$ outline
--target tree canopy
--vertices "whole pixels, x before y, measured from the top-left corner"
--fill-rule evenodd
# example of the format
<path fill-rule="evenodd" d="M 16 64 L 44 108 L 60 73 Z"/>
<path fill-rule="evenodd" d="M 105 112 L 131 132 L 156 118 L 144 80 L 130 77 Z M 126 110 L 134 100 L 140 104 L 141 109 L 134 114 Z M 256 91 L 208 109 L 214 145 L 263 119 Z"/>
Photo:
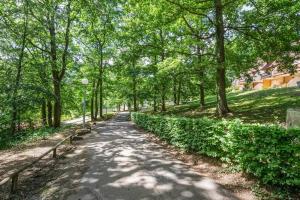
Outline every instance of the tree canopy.
<path fill-rule="evenodd" d="M 226 94 L 232 80 L 264 61 L 277 61 L 281 70 L 293 73 L 295 69 L 294 61 L 299 58 L 300 14 L 300 2 L 295 0 L 199 0 L 101 0 L 43 0 L 39 1 L 29 0 L 1 0 L 0 6 L 0 118 L 1 130 L 14 134 L 36 121 L 45 126 L 60 127 L 62 118 L 80 115 L 83 93 L 87 91 L 89 109 L 93 121 L 103 117 L 103 110 L 107 108 L 118 108 L 125 105 L 136 112 L 144 105 L 152 106 L 154 111 L 166 111 L 169 104 L 178 104 L 192 100 L 199 100 L 199 109 L 205 109 L 205 94 L 215 94 L 218 100 L 216 107 L 217 116 L 226 116 L 230 111 L 230 105 L 227 101 Z M 81 84 L 81 78 L 87 78 L 90 83 L 86 86 Z"/>

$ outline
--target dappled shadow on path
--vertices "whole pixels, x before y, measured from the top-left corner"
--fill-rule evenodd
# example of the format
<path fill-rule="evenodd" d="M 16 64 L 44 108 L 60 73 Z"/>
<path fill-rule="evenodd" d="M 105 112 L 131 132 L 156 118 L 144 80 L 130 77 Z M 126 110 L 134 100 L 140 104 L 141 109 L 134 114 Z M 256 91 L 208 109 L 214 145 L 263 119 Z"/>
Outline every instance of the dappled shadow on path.
<path fill-rule="evenodd" d="M 92 199 L 127 200 L 148 200 L 159 199 L 172 200 L 195 199 L 236 199 L 232 194 L 208 178 L 202 177 L 180 161 L 175 159 L 159 145 L 151 142 L 127 120 L 128 114 L 122 114 L 114 120 L 95 127 L 95 133 L 85 140 L 86 150 L 90 153 L 89 168 L 79 181 L 78 187 L 74 188 L 67 192 L 61 197 L 64 199 Z M 91 190 L 96 194 L 91 196 Z M 78 180 L 71 181 L 78 183 Z"/>

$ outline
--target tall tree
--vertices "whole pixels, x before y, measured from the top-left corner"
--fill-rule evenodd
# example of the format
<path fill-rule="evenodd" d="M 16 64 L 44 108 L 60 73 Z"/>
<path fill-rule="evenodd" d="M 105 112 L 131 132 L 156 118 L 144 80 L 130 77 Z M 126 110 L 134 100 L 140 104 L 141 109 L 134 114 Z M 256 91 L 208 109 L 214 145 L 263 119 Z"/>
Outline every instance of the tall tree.
<path fill-rule="evenodd" d="M 222 4 L 222 0 L 214 0 L 215 13 L 215 17 L 216 39 L 216 53 L 217 61 L 216 78 L 217 98 L 218 100 L 217 111 L 220 116 L 222 116 L 226 115 L 229 111 L 228 104 L 227 106 L 226 89 L 226 76 L 225 55 L 225 49 L 224 36 L 225 34 L 223 16 L 223 11 L 224 5 Z"/>

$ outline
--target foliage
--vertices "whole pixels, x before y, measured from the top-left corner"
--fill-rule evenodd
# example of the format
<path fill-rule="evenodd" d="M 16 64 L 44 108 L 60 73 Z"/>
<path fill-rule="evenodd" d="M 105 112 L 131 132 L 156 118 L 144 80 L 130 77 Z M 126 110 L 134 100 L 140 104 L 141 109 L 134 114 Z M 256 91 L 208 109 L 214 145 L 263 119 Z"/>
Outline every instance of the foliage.
<path fill-rule="evenodd" d="M 265 0 L 217 0 L 213 1 L 181 0 L 130 0 L 124 1 L 112 0 L 74 1 L 70 0 L 48 1 L 18 0 L 1 0 L 0 5 L 0 128 L 1 144 L 6 147 L 25 140 L 36 134 L 24 129 L 34 126 L 59 127 L 61 119 L 80 115 L 82 108 L 82 100 L 85 93 L 93 121 L 103 117 L 103 111 L 108 107 L 120 108 L 124 104 L 137 110 L 145 104 L 153 106 L 154 112 L 160 110 L 166 114 L 175 113 L 179 115 L 190 113 L 195 117 L 204 116 L 215 117 L 216 106 L 220 115 L 226 115 L 229 111 L 242 120 L 273 121 L 284 122 L 285 110 L 289 105 L 297 105 L 299 100 L 297 90 L 289 95 L 289 90 L 283 94 L 270 91 L 259 93 L 229 93 L 228 99 L 226 89 L 237 76 L 248 71 L 262 61 L 277 61 L 281 70 L 296 72 L 293 62 L 299 58 L 299 16 L 300 1 L 280 0 L 269 1 Z M 296 151 L 293 144 L 287 149 L 288 139 L 296 137 L 295 132 L 287 133 L 276 126 L 242 125 L 238 122 L 218 121 L 206 119 L 164 118 L 159 117 L 150 123 L 147 119 L 144 126 L 173 143 L 184 148 L 201 152 L 211 156 L 220 157 L 229 162 L 237 163 L 243 169 L 262 178 L 264 182 L 277 183 L 283 177 L 287 185 L 297 184 L 291 179 L 298 175 L 290 165 L 294 162 L 293 157 L 286 154 Z M 166 105 L 171 103 L 178 105 L 167 112 Z M 85 77 L 89 80 L 89 84 L 83 86 L 80 80 Z M 178 104 L 196 99 L 197 103 L 182 105 Z M 203 98 L 208 94 L 218 95 L 213 97 Z M 279 158 L 270 161 L 270 155 Z M 265 133 L 269 141 L 263 142 Z M 258 158 L 254 160 L 253 155 L 259 154 Z M 285 173 L 277 168 L 286 169 Z M 264 94 L 271 92 L 271 97 Z M 246 154 L 240 155 L 242 149 Z M 279 147 L 274 150 L 272 146 Z"/>
<path fill-rule="evenodd" d="M 41 139 L 61 131 L 67 128 L 68 127 L 64 127 L 62 128 L 42 128 L 34 130 L 29 130 L 19 133 L 18 134 L 14 136 L 8 133 L 2 133 L 0 136 L 0 150 L 8 149 L 23 144 L 27 143 L 32 141 Z"/>
<path fill-rule="evenodd" d="M 233 110 L 232 115 L 226 117 L 226 119 L 239 119 L 244 122 L 251 123 L 259 123 L 266 124 L 264 123 L 283 124 L 286 122 L 286 113 L 288 108 L 297 108 L 300 102 L 300 95 L 299 97 L 300 88 L 281 88 L 257 91 L 229 92 L 228 95 L 228 100 Z M 207 95 L 206 100 L 206 110 L 199 110 L 199 105 L 198 100 L 196 101 L 188 102 L 181 105 L 175 106 L 169 106 L 168 111 L 163 114 L 168 115 L 174 115 L 184 117 L 194 118 L 205 117 L 214 118 L 218 118 L 215 114 L 215 107 L 216 99 L 214 95 Z"/>
<path fill-rule="evenodd" d="M 225 0 L 207 1 L 185 0 L 176 1 L 172 0 L 133 0 L 123 1 L 111 0 L 79 1 L 63 0 L 59 1 L 3 0 L 0 4 L 0 113 L 0 121 L 5 130 L 10 128 L 12 133 L 16 132 L 19 125 L 23 125 L 30 121 L 43 121 L 43 125 L 58 126 L 61 118 L 80 114 L 83 91 L 87 89 L 88 106 L 94 119 L 101 118 L 103 107 L 118 107 L 122 104 L 134 105 L 135 110 L 147 103 L 153 106 L 153 110 L 165 111 L 165 105 L 172 101 L 177 104 L 200 97 L 201 102 L 198 106 L 203 110 L 206 106 L 203 97 L 207 94 L 219 94 L 213 106 L 223 101 L 224 114 L 229 111 L 226 107 L 226 86 L 239 75 L 258 65 L 258 61 L 278 61 L 281 69 L 296 72 L 290 64 L 296 60 L 299 52 L 299 1 L 274 0 L 272 4 L 264 0 L 241 0 L 233 1 Z M 83 77 L 88 78 L 90 83 L 84 88 L 80 82 Z M 230 105 L 232 112 L 236 110 L 235 105 Z M 217 17 L 217 7 L 222 11 Z M 223 20 L 223 27 L 216 27 Z M 223 6 L 216 6 L 217 1 Z M 216 51 L 223 49 L 224 46 L 224 52 Z M 221 41 L 224 36 L 224 45 Z M 51 122 L 52 117 L 55 124 Z"/>
<path fill-rule="evenodd" d="M 245 124 L 237 120 L 232 121 L 207 119 L 208 118 L 192 119 L 177 117 L 166 117 L 158 115 L 151 115 L 140 113 L 132 113 L 132 120 L 139 126 L 154 133 L 163 139 L 174 145 L 178 146 L 186 150 L 195 152 L 218 158 L 224 161 L 238 166 L 244 171 L 253 175 L 261 179 L 263 183 L 268 183 L 285 186 L 300 186 L 300 173 L 299 169 L 300 163 L 299 151 L 300 143 L 300 130 L 296 129 L 286 130 L 278 126 L 274 125 Z"/>

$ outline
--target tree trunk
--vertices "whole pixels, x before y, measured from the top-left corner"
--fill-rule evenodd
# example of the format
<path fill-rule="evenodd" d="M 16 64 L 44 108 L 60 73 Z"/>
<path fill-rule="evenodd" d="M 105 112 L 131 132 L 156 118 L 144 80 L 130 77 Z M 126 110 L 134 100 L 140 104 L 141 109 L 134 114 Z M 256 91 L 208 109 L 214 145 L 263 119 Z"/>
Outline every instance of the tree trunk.
<path fill-rule="evenodd" d="M 53 126 L 52 115 L 52 108 L 53 110 L 51 101 L 48 100 L 47 103 L 47 107 L 48 115 L 47 113 L 48 126 L 51 127 Z"/>
<path fill-rule="evenodd" d="M 153 99 L 153 111 L 156 112 L 157 112 L 157 100 L 155 96 Z"/>
<path fill-rule="evenodd" d="M 203 110 L 205 109 L 205 90 L 204 88 L 205 74 L 203 66 L 201 66 L 201 59 L 202 55 L 201 54 L 201 50 L 199 45 L 197 45 L 198 64 L 199 70 L 198 68 L 199 76 L 199 89 L 200 105 L 200 109 Z"/>
<path fill-rule="evenodd" d="M 159 32 L 161 45 L 163 47 L 161 53 L 161 60 L 162 62 L 165 60 L 166 54 L 165 56 L 165 51 L 164 46 L 165 48 L 165 43 L 163 34 L 163 30 L 161 28 Z M 165 86 L 162 85 L 161 98 L 162 102 L 161 106 L 161 110 L 162 112 L 166 111 L 166 102 L 165 104 L 166 98 L 166 90 Z"/>
<path fill-rule="evenodd" d="M 103 102 L 104 104 L 103 95 L 104 97 L 103 92 L 103 65 L 100 70 L 100 74 L 99 85 L 99 103 L 100 107 L 99 105 L 100 118 L 103 118 Z"/>
<path fill-rule="evenodd" d="M 200 81 L 199 85 L 200 95 L 200 108 L 201 110 L 205 109 L 205 95 L 204 84 L 203 82 L 205 81 L 201 80 Z"/>
<path fill-rule="evenodd" d="M 21 117 L 19 109 L 17 112 L 17 120 L 18 130 L 17 128 L 18 132 L 20 132 L 22 128 L 21 125 Z"/>
<path fill-rule="evenodd" d="M 97 121 L 99 110 L 99 103 L 100 105 L 99 99 L 100 97 L 98 96 L 99 92 L 100 83 L 100 79 L 98 77 L 97 82 L 95 89 L 95 103 L 94 101 L 95 105 L 95 112 L 94 119 L 96 119 Z M 101 115 L 100 113 L 100 117 L 101 119 Z"/>
<path fill-rule="evenodd" d="M 133 82 L 133 100 L 134 108 L 134 112 L 137 112 L 138 111 L 137 98 L 137 93 L 136 84 L 136 80 L 134 77 Z"/>
<path fill-rule="evenodd" d="M 103 73 L 104 69 L 103 62 L 103 43 L 102 43 L 99 41 L 98 40 L 99 44 L 100 59 L 99 64 L 99 76 L 97 84 L 97 89 L 99 89 L 99 112 L 100 118 L 103 118 L 103 102 L 104 104 L 103 96 L 104 98 L 103 91 Z"/>
<path fill-rule="evenodd" d="M 226 95 L 226 80 L 225 75 L 226 77 L 225 60 L 225 49 L 224 38 L 225 30 L 224 32 L 223 12 L 223 8 L 222 1 L 220 0 L 214 0 L 215 9 L 216 21 L 216 47 L 217 61 L 216 80 L 217 98 L 218 102 L 217 109 L 219 116 L 224 116 L 228 113 L 230 112 L 228 107 Z"/>
<path fill-rule="evenodd" d="M 162 94 L 161 99 L 162 97 L 161 101 L 162 99 L 161 111 L 163 112 L 167 111 L 166 110 L 165 97 L 166 99 L 165 91 L 163 91 Z"/>
<path fill-rule="evenodd" d="M 54 124 L 53 124 L 55 128 L 56 128 L 60 127 L 61 121 L 61 113 L 62 109 L 61 102 L 61 85 L 60 81 L 58 81 L 54 79 L 54 93 L 55 97 L 54 108 Z"/>
<path fill-rule="evenodd" d="M 162 85 L 161 96 L 161 111 L 164 112 L 166 111 L 166 101 L 165 103 L 166 99 L 166 89 L 167 89 L 165 85 Z"/>
<path fill-rule="evenodd" d="M 67 12 L 68 14 L 67 19 L 67 23 L 65 31 L 64 40 L 64 46 L 61 59 L 62 61 L 61 70 L 58 69 L 57 62 L 57 55 L 56 34 L 56 30 L 55 19 L 57 10 L 57 6 L 53 5 L 54 9 L 50 14 L 48 18 L 49 23 L 47 27 L 48 27 L 50 38 L 50 49 L 51 65 L 51 69 L 53 81 L 53 85 L 55 98 L 54 107 L 54 127 L 60 127 L 61 123 L 62 104 L 61 101 L 61 82 L 64 76 L 66 70 L 67 64 L 67 59 L 69 43 L 70 39 L 71 11 L 70 6 L 71 8 L 71 1 L 69 0 L 66 9 L 67 7 Z"/>
<path fill-rule="evenodd" d="M 128 102 L 128 109 L 130 113 L 131 111 L 131 104 L 132 103 Z"/>
<path fill-rule="evenodd" d="M 50 44 L 50 49 L 51 63 L 51 67 L 54 92 L 55 99 L 54 104 L 54 111 L 53 115 L 54 123 L 53 122 L 54 127 L 59 127 L 60 125 L 61 104 L 60 87 L 59 72 L 57 66 L 57 52 L 56 39 L 55 24 L 54 13 L 53 13 L 50 18 L 49 24 Z"/>
<path fill-rule="evenodd" d="M 181 100 L 181 96 L 182 84 L 182 79 L 180 79 L 178 85 L 178 91 L 176 105 L 179 105 Z"/>
<path fill-rule="evenodd" d="M 94 121 L 95 120 L 94 109 L 94 102 L 95 96 L 94 98 L 95 94 L 95 80 L 93 80 L 92 90 L 91 103 L 90 112 L 91 110 L 91 120 Z"/>
<path fill-rule="evenodd" d="M 176 78 L 177 77 L 174 77 L 173 80 L 173 99 L 174 105 L 177 105 L 177 86 L 176 83 L 177 85 Z"/>
<path fill-rule="evenodd" d="M 47 114 L 46 107 L 46 102 L 43 98 L 43 100 L 41 108 L 42 123 L 43 126 L 45 126 L 47 125 L 47 116 L 46 112 Z"/>
<path fill-rule="evenodd" d="M 11 133 L 14 134 L 15 134 L 16 130 L 16 123 L 18 119 L 18 114 L 17 110 L 18 110 L 17 98 L 18 92 L 20 85 L 22 69 L 23 65 L 24 55 L 24 51 L 26 46 L 27 32 L 28 25 L 27 18 L 27 3 L 24 8 L 25 12 L 24 23 L 24 27 L 22 37 L 22 42 L 19 56 L 17 66 L 17 70 L 14 88 L 13 87 L 12 101 L 11 99 L 12 104 L 11 107 L 12 111 L 11 122 Z"/>
<path fill-rule="evenodd" d="M 137 95 L 137 87 L 136 72 L 135 65 L 135 61 L 133 61 L 133 66 L 134 74 L 132 78 L 133 78 L 133 100 L 134 112 L 137 112 L 138 110 L 138 104 L 137 100 L 138 102 Z"/>
<path fill-rule="evenodd" d="M 96 88 L 94 90 L 94 94 L 95 92 L 94 96 L 95 100 L 94 98 L 94 109 L 95 107 L 94 111 L 95 109 L 94 114 L 94 120 L 97 120 L 98 119 L 99 107 L 99 103 L 98 105 L 99 101 L 99 94 L 98 96 L 99 91 L 98 93 L 99 87 L 99 79 L 97 82 Z"/>

